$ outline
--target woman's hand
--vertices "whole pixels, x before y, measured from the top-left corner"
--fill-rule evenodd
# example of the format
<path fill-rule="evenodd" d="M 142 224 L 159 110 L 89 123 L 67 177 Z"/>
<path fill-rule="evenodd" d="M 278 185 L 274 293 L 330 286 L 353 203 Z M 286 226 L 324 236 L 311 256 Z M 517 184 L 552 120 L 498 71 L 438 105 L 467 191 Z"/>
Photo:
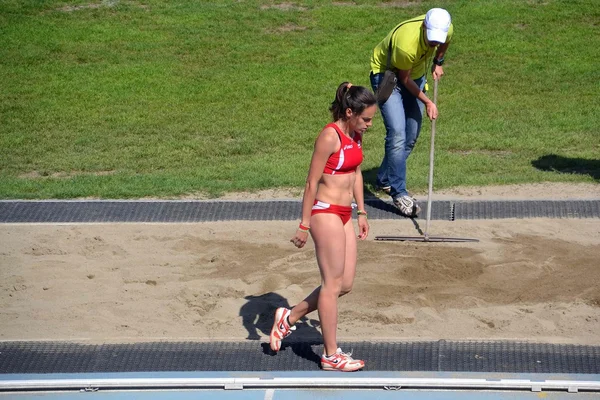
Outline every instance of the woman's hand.
<path fill-rule="evenodd" d="M 358 239 L 363 240 L 365 240 L 368 235 L 369 231 L 369 225 L 366 217 L 359 216 L 358 220 L 358 224 L 359 232 Z"/>
<path fill-rule="evenodd" d="M 308 231 L 305 231 L 298 229 L 295 234 L 293 238 L 290 240 L 296 247 L 301 248 L 306 244 L 308 237 Z"/>

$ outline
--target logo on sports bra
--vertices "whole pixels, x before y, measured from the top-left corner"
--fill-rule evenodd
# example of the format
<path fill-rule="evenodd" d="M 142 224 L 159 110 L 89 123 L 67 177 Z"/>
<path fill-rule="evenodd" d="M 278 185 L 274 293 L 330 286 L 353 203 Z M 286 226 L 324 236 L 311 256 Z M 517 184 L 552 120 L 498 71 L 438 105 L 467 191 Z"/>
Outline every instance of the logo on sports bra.
<path fill-rule="evenodd" d="M 343 148 L 344 151 L 350 149 L 354 148 L 353 144 L 349 144 L 351 145 L 345 145 Z"/>

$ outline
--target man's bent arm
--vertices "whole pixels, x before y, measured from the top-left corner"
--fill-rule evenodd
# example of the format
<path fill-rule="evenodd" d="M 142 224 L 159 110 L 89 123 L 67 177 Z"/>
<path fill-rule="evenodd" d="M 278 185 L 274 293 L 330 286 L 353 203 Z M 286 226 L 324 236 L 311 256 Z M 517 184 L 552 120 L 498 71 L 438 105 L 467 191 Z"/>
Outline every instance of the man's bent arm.
<path fill-rule="evenodd" d="M 431 120 L 436 119 L 438 114 L 437 107 L 425 94 L 413 80 L 411 79 L 410 74 L 411 70 L 398 70 L 398 75 L 399 83 L 403 85 L 412 95 L 416 97 L 420 100 L 425 104 L 426 110 L 427 115 Z"/>
<path fill-rule="evenodd" d="M 425 104 L 432 103 L 432 102 L 419 87 L 410 76 L 411 70 L 398 70 L 399 81 L 403 86 L 407 88 L 409 92 L 420 100 Z"/>
<path fill-rule="evenodd" d="M 438 60 L 439 60 L 443 59 L 446 52 L 450 44 L 449 41 L 448 43 L 444 43 L 439 45 L 436 52 L 435 58 Z"/>

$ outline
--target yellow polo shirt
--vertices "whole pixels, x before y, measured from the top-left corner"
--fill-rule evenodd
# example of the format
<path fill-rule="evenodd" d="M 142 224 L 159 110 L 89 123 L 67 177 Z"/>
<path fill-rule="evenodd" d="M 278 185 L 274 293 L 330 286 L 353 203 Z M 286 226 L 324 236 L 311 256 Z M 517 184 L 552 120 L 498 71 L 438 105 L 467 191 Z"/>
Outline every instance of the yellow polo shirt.
<path fill-rule="evenodd" d="M 375 48 L 371 57 L 370 63 L 372 73 L 378 73 L 386 71 L 388 47 L 393 32 L 392 47 L 391 68 L 402 70 L 411 70 L 411 78 L 416 79 L 426 74 L 427 67 L 434 54 L 436 48 L 428 46 L 425 39 L 426 34 L 422 27 L 426 15 L 422 15 L 412 19 L 402 22 L 391 30 L 388 34 Z M 445 43 L 449 43 L 453 34 L 453 26 L 451 23 Z M 395 32 L 393 30 L 400 26 Z"/>

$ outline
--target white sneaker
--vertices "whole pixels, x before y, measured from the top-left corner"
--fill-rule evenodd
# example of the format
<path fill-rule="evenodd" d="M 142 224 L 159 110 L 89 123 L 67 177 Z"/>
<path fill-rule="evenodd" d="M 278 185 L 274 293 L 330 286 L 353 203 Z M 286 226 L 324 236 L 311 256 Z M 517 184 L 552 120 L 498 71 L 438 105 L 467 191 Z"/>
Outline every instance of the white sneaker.
<path fill-rule="evenodd" d="M 404 196 L 401 196 L 393 200 L 394 206 L 398 208 L 402 214 L 408 217 L 416 217 L 421 210 L 417 203 L 415 199 L 407 195 Z"/>
<path fill-rule="evenodd" d="M 334 355 L 329 356 L 323 355 L 321 358 L 321 366 L 323 370 L 328 371 L 335 371 L 350 372 L 357 371 L 364 368 L 365 364 L 363 360 L 356 360 L 351 357 L 351 353 L 344 353 L 339 347 Z"/>
<path fill-rule="evenodd" d="M 289 309 L 281 307 L 276 310 L 274 322 L 272 328 L 270 335 L 270 346 L 273 351 L 279 351 L 281 347 L 281 341 L 286 337 L 290 335 L 297 328 L 294 326 L 290 326 L 287 321 L 287 319 L 291 312 Z"/>

